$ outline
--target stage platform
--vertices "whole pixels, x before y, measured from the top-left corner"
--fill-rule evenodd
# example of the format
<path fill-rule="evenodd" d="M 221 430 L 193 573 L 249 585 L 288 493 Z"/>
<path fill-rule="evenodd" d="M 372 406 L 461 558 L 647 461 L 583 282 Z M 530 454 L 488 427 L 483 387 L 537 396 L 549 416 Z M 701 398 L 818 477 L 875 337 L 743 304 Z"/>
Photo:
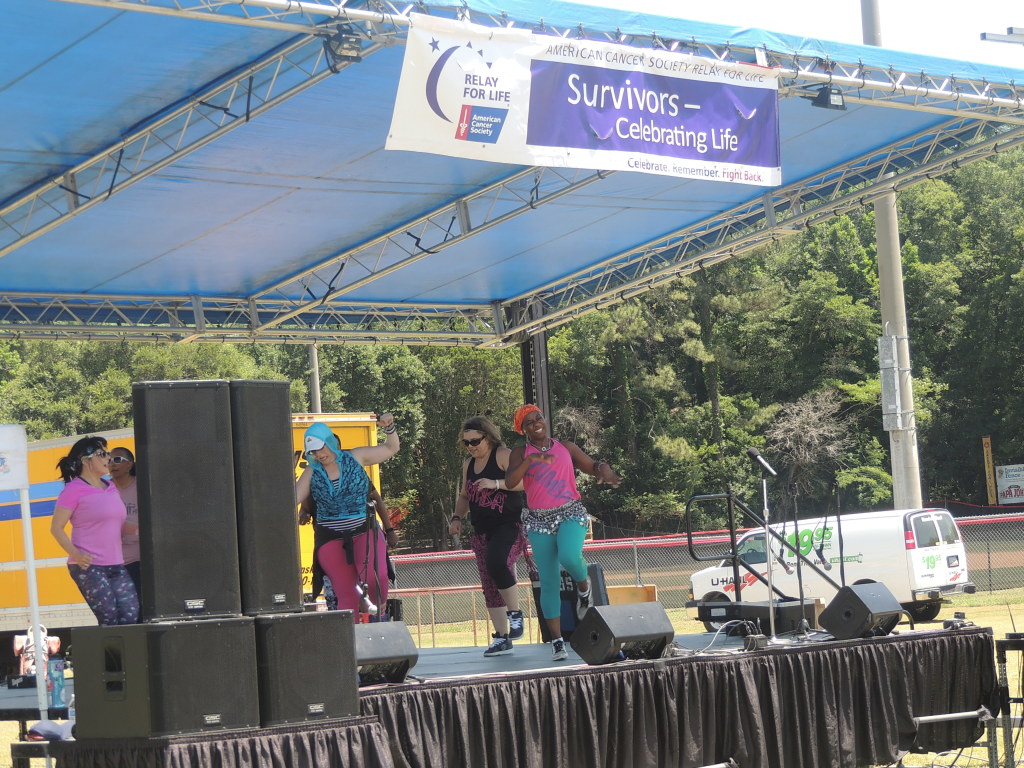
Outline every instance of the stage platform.
<path fill-rule="evenodd" d="M 518 644 L 513 655 L 484 659 L 481 648 L 424 649 L 407 682 L 361 689 L 362 717 L 264 729 L 183 735 L 156 739 L 84 740 L 53 745 L 61 768 L 244 766 L 369 766 L 419 768 L 471 765 L 475 768 L 700 767 L 734 761 L 742 768 L 838 768 L 888 765 L 908 750 L 938 751 L 973 744 L 983 733 L 982 723 L 961 721 L 916 727 L 914 717 L 997 707 L 993 638 L 990 629 L 912 632 L 862 640 L 794 642 L 743 652 L 741 639 L 697 635 L 677 636 L 673 657 L 586 667 L 573 654 L 566 662 L 551 662 L 549 645 Z"/>
<path fill-rule="evenodd" d="M 568 659 L 564 661 L 552 661 L 550 644 L 526 643 L 521 641 L 514 643 L 514 654 L 489 658 L 483 656 L 484 646 L 467 648 L 431 648 L 419 650 L 419 660 L 409 674 L 414 678 L 424 681 L 448 679 L 460 680 L 481 675 L 508 674 L 562 670 L 575 666 L 586 666 L 585 662 L 577 655 L 567 642 Z M 736 653 L 743 648 L 743 638 L 729 636 L 724 633 L 677 635 L 674 640 L 678 652 Z M 363 688 L 365 692 L 376 688 Z"/>

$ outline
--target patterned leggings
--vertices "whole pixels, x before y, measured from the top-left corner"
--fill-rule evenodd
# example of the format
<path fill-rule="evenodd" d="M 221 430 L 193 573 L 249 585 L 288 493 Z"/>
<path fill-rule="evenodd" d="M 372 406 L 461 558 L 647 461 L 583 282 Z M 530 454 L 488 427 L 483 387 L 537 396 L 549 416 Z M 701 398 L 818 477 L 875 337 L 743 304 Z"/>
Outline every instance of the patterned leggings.
<path fill-rule="evenodd" d="M 69 563 L 68 569 L 79 590 L 101 626 L 132 624 L 138 623 L 140 610 L 138 594 L 134 584 L 124 565 L 93 565 L 87 568 Z"/>
<path fill-rule="evenodd" d="M 469 538 L 469 546 L 474 552 L 479 573 L 486 607 L 502 607 L 507 605 L 498 590 L 511 588 L 518 582 L 515 573 L 516 563 L 526 550 L 528 544 L 523 534 L 521 524 L 500 526 L 488 534 L 475 534 Z"/>

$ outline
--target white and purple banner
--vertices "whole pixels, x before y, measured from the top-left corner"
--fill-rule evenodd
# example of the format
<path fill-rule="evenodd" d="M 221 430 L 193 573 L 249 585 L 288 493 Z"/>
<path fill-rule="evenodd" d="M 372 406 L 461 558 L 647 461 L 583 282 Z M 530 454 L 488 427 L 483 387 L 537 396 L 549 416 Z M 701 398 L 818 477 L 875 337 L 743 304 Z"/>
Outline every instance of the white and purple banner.
<path fill-rule="evenodd" d="M 749 64 L 725 63 L 689 55 L 582 40 L 566 40 L 513 29 L 493 29 L 413 13 L 387 148 L 507 163 L 645 172 L 680 177 L 768 186 L 781 184 L 778 124 L 778 71 Z"/>

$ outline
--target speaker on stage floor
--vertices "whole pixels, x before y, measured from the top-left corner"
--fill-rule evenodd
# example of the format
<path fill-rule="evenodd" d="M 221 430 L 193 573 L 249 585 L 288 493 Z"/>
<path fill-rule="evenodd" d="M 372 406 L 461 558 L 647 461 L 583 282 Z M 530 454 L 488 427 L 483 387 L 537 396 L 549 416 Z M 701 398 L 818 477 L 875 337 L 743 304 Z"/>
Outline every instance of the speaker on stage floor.
<path fill-rule="evenodd" d="M 140 527 L 142 616 L 144 620 L 240 615 L 241 611 L 229 386 L 228 381 L 162 381 L 133 384 L 133 397 Z"/>
<path fill-rule="evenodd" d="M 570 643 L 574 651 L 589 665 L 602 664 L 617 660 L 623 657 L 632 659 L 659 658 L 675 637 L 675 630 L 663 606 L 657 602 L 595 606 L 589 610 L 576 628 Z"/>
<path fill-rule="evenodd" d="M 128 625 L 73 628 L 71 632 L 75 673 L 76 733 L 78 738 L 145 738 L 183 733 L 226 730 L 259 726 L 254 620 L 245 618 Z"/>
<path fill-rule="evenodd" d="M 418 650 L 405 623 L 401 621 L 390 621 L 355 625 L 355 636 L 356 658 L 359 676 L 359 685 L 366 685 L 389 682 L 403 682 L 409 671 L 418 662 Z"/>
<path fill-rule="evenodd" d="M 887 635 L 896 627 L 900 620 L 903 610 L 896 598 L 883 583 L 867 583 L 842 587 L 833 599 L 820 615 L 818 620 L 821 627 L 834 636 L 836 640 Z"/>
<path fill-rule="evenodd" d="M 299 612 L 303 611 L 298 529 L 295 508 L 293 457 L 290 414 L 289 381 L 232 380 L 230 384 L 230 402 L 234 479 L 240 571 L 241 611 L 248 615 L 282 612 Z"/>
<path fill-rule="evenodd" d="M 258 616 L 255 621 L 260 720 L 263 727 L 289 723 L 359 715 L 359 708 L 353 618 L 351 610 Z"/>

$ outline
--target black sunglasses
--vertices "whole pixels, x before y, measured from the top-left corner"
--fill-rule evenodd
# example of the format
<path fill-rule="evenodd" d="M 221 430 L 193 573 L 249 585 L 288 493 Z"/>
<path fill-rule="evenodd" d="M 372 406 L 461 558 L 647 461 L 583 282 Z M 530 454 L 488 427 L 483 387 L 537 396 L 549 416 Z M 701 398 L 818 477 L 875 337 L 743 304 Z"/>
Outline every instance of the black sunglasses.
<path fill-rule="evenodd" d="M 480 437 L 473 439 L 462 439 L 462 444 L 467 447 L 475 447 L 479 445 L 486 437 Z"/>

